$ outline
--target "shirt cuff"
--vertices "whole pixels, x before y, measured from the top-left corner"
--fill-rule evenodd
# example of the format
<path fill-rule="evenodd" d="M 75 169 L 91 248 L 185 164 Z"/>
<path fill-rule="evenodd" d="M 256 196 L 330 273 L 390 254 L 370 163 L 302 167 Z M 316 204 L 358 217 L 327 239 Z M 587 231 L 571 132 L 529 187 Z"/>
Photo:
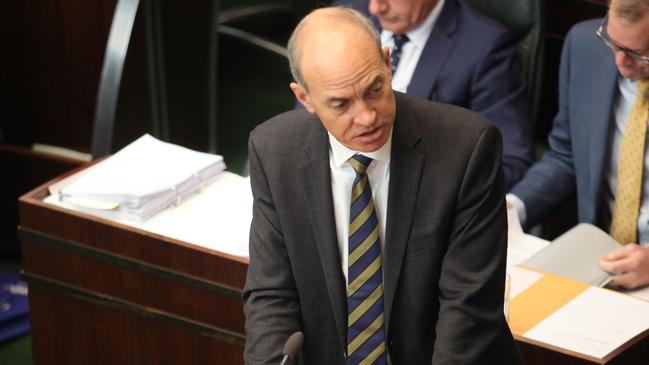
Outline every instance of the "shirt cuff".
<path fill-rule="evenodd" d="M 524 202 L 519 198 L 515 195 L 511 194 L 506 194 L 506 201 L 512 204 L 516 210 L 516 211 L 518 215 L 521 226 L 525 226 L 526 216 L 526 208 Z"/>

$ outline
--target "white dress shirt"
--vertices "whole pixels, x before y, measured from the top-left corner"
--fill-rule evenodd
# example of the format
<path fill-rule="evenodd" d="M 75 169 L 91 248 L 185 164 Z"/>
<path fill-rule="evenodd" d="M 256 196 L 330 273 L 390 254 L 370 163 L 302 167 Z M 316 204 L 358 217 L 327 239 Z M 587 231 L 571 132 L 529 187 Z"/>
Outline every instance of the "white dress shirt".
<path fill-rule="evenodd" d="M 411 31 L 406 33 L 409 39 L 403 46 L 397 69 L 392 78 L 392 89 L 405 93 L 412 77 L 423 49 L 429 37 L 443 7 L 445 0 L 440 0 L 431 11 L 431 12 L 421 25 Z M 383 47 L 389 47 L 391 53 L 394 46 L 393 32 L 386 30 L 382 30 L 381 35 L 381 40 Z"/>
<path fill-rule="evenodd" d="M 373 159 L 366 171 L 372 192 L 375 209 L 380 227 L 380 239 L 382 252 L 384 252 L 384 242 L 386 221 L 389 180 L 392 130 L 388 140 L 379 150 L 372 152 L 360 152 L 349 149 L 338 141 L 333 135 L 329 134 L 329 142 L 330 146 L 329 155 L 334 211 L 339 250 L 341 257 L 342 269 L 346 279 L 348 270 L 348 238 L 351 197 L 351 192 L 356 173 L 352 167 L 347 161 L 354 155 L 358 153 Z"/>

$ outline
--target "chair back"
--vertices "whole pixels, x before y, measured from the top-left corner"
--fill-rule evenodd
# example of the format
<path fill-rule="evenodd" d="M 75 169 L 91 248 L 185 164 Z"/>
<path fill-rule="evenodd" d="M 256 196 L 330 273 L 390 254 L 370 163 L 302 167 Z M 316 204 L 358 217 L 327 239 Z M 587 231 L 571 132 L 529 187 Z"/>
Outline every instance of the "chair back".
<path fill-rule="evenodd" d="M 463 0 L 468 4 L 481 13 L 497 21 L 512 31 L 520 37 L 519 50 L 522 74 L 526 84 L 531 120 L 534 125 L 537 121 L 542 90 L 542 77 L 544 69 L 544 32 L 545 28 L 544 7 L 544 0 Z"/>

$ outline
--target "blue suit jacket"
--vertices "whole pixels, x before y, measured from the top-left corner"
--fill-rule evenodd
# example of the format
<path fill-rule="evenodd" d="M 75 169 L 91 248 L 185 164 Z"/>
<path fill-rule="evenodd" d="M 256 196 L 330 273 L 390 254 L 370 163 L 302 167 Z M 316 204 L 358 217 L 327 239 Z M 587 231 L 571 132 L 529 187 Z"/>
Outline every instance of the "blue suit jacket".
<path fill-rule="evenodd" d="M 525 177 L 511 192 L 517 196 L 525 203 L 527 215 L 526 225 L 531 226 L 547 218 L 558 208 L 576 193 L 577 197 L 580 222 L 586 222 L 600 225 L 605 229 L 609 222 L 600 222 L 598 215 L 604 199 L 602 190 L 609 146 L 609 137 L 611 132 L 613 105 L 617 92 L 618 71 L 612 53 L 594 34 L 601 19 L 596 19 L 576 24 L 569 33 L 563 47 L 560 72 L 559 97 L 559 111 L 555 119 L 553 129 L 549 137 L 550 150 L 528 172 Z"/>
<path fill-rule="evenodd" d="M 460 106 L 473 110 L 483 115 L 499 128 L 503 136 L 503 166 L 508 189 L 521 179 L 533 161 L 533 145 L 525 87 L 520 71 L 516 45 L 518 41 L 506 28 L 492 20 L 481 15 L 460 0 L 447 0 L 423 50 L 407 90 L 407 94 Z M 338 0 L 333 5 L 351 7 L 369 16 L 368 9 L 368 0 Z M 380 28 L 378 20 L 374 17 L 373 22 Z"/>

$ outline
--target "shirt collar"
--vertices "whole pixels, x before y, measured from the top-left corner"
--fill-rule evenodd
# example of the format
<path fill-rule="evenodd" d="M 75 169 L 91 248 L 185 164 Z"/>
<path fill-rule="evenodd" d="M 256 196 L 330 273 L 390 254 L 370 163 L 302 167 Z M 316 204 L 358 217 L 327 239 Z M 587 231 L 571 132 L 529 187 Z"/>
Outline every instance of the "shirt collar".
<path fill-rule="evenodd" d="M 442 10 L 445 0 L 439 0 L 426 19 L 416 28 L 406 33 L 410 42 L 413 42 L 419 49 L 423 49 Z M 393 36 L 393 32 L 386 30 L 382 30 L 381 35 L 381 40 L 382 44 L 393 44 L 392 38 Z"/>
<path fill-rule="evenodd" d="M 618 88 L 624 96 L 631 96 L 630 100 L 631 100 L 632 104 L 638 91 L 638 86 L 636 81 L 625 77 L 619 74 L 618 79 Z"/>
<path fill-rule="evenodd" d="M 378 150 L 371 152 L 361 152 L 350 149 L 338 141 L 332 134 L 328 132 L 330 146 L 334 163 L 336 166 L 340 167 L 345 163 L 354 155 L 358 153 L 375 160 L 387 163 L 391 162 L 390 161 L 391 146 L 392 132 L 394 127 L 393 125 L 388 139 L 384 145 Z"/>

